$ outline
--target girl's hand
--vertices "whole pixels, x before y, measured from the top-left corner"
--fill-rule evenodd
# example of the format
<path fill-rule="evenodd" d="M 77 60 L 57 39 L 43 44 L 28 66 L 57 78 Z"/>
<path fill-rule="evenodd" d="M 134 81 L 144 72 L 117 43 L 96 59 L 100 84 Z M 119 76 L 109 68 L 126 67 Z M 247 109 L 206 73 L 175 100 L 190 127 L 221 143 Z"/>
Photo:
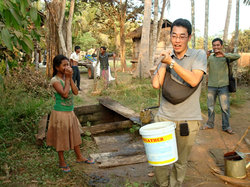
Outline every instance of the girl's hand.
<path fill-rule="evenodd" d="M 71 78 L 73 73 L 73 71 L 71 67 L 69 66 L 65 68 L 65 75 L 67 78 Z"/>

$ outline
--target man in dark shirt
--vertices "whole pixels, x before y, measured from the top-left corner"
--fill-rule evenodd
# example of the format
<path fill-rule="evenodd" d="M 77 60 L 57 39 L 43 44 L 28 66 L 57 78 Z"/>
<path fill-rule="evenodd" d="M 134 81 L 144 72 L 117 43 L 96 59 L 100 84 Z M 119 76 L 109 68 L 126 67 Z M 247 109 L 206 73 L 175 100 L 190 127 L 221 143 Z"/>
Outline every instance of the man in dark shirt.
<path fill-rule="evenodd" d="M 222 116 L 222 130 L 230 135 L 235 133 L 232 129 L 229 122 L 230 112 L 230 100 L 229 102 L 230 97 L 228 87 L 229 83 L 228 72 L 228 64 L 226 63 L 231 63 L 240 58 L 240 55 L 235 53 L 234 54 L 230 53 L 225 53 L 223 50 L 223 42 L 220 38 L 216 38 L 212 41 L 213 53 L 210 51 L 207 52 L 208 60 L 208 68 L 209 72 L 208 77 L 208 92 L 207 96 L 208 116 L 208 120 L 206 124 L 202 128 L 203 130 L 212 129 L 214 128 L 215 110 L 216 99 L 218 95 Z"/>
<path fill-rule="evenodd" d="M 109 80 L 109 65 L 108 58 L 112 56 L 113 56 L 114 60 L 116 56 L 114 53 L 107 53 L 106 51 L 106 47 L 102 46 L 100 49 L 99 60 L 100 60 L 100 64 L 101 74 L 105 82 L 105 88 L 109 87 L 108 86 Z"/>

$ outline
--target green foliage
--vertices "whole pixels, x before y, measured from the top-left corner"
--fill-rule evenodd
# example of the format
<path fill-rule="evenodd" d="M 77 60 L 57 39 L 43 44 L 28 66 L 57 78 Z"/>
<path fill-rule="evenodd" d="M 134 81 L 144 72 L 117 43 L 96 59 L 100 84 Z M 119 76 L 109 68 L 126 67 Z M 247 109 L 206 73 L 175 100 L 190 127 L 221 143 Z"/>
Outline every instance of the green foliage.
<path fill-rule="evenodd" d="M 204 45 L 204 38 L 202 37 L 197 37 L 196 40 L 196 46 L 195 44 L 197 50 L 198 49 L 203 49 L 204 48 L 203 43 Z M 212 47 L 212 41 L 215 37 L 214 36 L 210 36 L 209 38 L 208 36 L 208 49 L 211 49 Z M 192 46 L 191 42 L 189 42 L 189 47 L 192 48 L 191 46 Z"/>
<path fill-rule="evenodd" d="M 82 49 L 86 51 L 91 48 L 95 48 L 104 45 L 108 47 L 108 51 L 113 51 L 117 53 L 119 48 L 119 44 L 120 20 L 118 15 L 120 15 L 122 10 L 121 5 L 115 2 L 107 1 L 91 1 L 76 1 L 76 5 L 74 17 L 72 26 L 73 30 L 72 34 L 74 39 L 73 42 L 76 45 L 80 45 Z M 124 3 L 123 5 L 126 9 L 126 13 L 127 17 L 124 21 L 125 27 L 125 35 L 133 30 L 138 27 L 138 21 L 137 17 L 141 15 L 142 9 L 142 3 L 136 3 L 133 1 L 128 1 L 127 8 Z M 126 52 L 127 56 L 132 56 L 132 41 L 129 37 L 126 41 Z M 104 7 L 105 11 L 103 11 L 102 6 Z"/>
<path fill-rule="evenodd" d="M 40 15 L 37 12 L 36 8 L 32 7 L 29 0 L 22 0 L 18 1 L 14 0 L 7 1 L 0 1 L 0 33 L 1 31 L 0 39 L 0 46 L 6 46 L 9 50 L 13 52 L 14 48 L 21 49 L 27 53 L 31 53 L 34 47 L 33 44 L 33 38 L 39 40 L 40 36 L 39 31 L 35 28 L 40 27 L 41 21 Z"/>
<path fill-rule="evenodd" d="M 6 161 L 5 159 L 8 154 L 8 148 L 14 146 L 19 146 L 21 143 L 34 142 L 34 135 L 37 130 L 37 124 L 42 116 L 46 114 L 51 110 L 51 106 L 53 105 L 52 92 L 47 83 L 45 76 L 38 72 L 34 72 L 32 68 L 20 68 L 13 72 L 10 76 L 4 77 L 0 89 L 1 94 L 0 97 L 0 148 L 0 166 Z"/>
<path fill-rule="evenodd" d="M 150 187 L 155 186 L 151 183 L 147 182 L 139 183 L 141 182 L 131 182 L 128 180 L 125 181 L 127 182 L 123 185 L 126 187 Z"/>
<path fill-rule="evenodd" d="M 238 107 L 244 103 L 245 103 L 247 99 L 248 99 L 246 94 L 247 90 L 247 87 L 245 90 L 244 87 L 240 88 L 240 89 L 238 88 L 236 93 L 230 94 L 230 106 L 233 106 Z"/>
<path fill-rule="evenodd" d="M 85 32 L 87 33 L 84 33 L 80 35 L 79 35 L 74 39 L 73 43 L 76 45 L 82 46 L 81 47 L 81 49 L 85 51 L 89 50 L 89 49 L 97 47 L 97 41 L 93 36 L 92 38 L 92 34 L 89 32 Z"/>
<path fill-rule="evenodd" d="M 202 85 L 203 86 L 201 90 L 200 102 L 201 110 L 202 112 L 207 113 L 207 88 L 206 87 Z"/>
<path fill-rule="evenodd" d="M 158 106 L 158 98 L 159 90 L 154 89 L 151 85 L 151 81 L 148 79 L 129 79 L 131 80 L 126 80 L 119 82 L 118 86 L 112 85 L 113 86 L 106 90 L 104 90 L 102 94 L 106 96 L 109 96 L 115 100 L 119 101 L 122 105 L 128 106 L 137 112 L 138 112 L 145 108 L 154 106 Z M 122 79 L 126 79 L 127 74 L 126 76 L 125 72 L 117 75 Z"/>
<path fill-rule="evenodd" d="M 132 128 L 129 129 L 130 132 L 133 133 L 137 132 L 140 128 L 142 126 L 136 125 L 132 125 Z"/>
<path fill-rule="evenodd" d="M 4 75 L 4 74 L 6 71 L 6 65 L 4 60 L 1 60 L 0 63 L 0 75 Z"/>
<path fill-rule="evenodd" d="M 250 30 L 246 30 L 242 31 L 240 29 L 239 34 L 239 36 L 238 41 L 239 39 L 238 50 L 240 52 L 250 52 L 250 44 L 249 46 L 250 40 Z M 231 40 L 231 41 L 229 45 L 230 45 L 230 51 L 233 51 L 234 47 L 235 34 L 234 32 Z"/>
<path fill-rule="evenodd" d="M 249 46 L 250 40 L 250 30 L 246 30 L 242 31 L 240 29 L 239 34 L 239 39 L 238 37 L 239 42 L 238 47 L 239 52 L 250 52 L 250 44 Z M 234 46 L 235 33 L 233 33 L 233 35 L 231 39 L 228 43 L 224 43 L 224 46 L 226 50 L 226 52 L 233 52 Z M 203 49 L 204 38 L 202 37 L 196 37 L 196 49 Z M 222 38 L 222 36 L 218 35 L 219 36 L 215 35 L 217 36 L 210 36 L 208 39 L 208 49 L 212 49 L 212 40 L 217 37 Z M 191 42 L 189 42 L 189 46 L 191 49 Z"/>

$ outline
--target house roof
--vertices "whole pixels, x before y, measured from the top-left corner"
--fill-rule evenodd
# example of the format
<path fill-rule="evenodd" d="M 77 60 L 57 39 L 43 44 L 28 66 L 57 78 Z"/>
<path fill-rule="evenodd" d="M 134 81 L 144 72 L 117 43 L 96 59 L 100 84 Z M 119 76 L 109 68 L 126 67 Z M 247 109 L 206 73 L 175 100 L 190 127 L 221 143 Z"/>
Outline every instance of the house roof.
<path fill-rule="evenodd" d="M 142 26 L 139 27 L 133 31 L 127 34 L 127 37 L 134 39 L 139 39 L 141 38 L 142 30 Z M 168 21 L 170 20 L 164 19 L 163 21 L 162 28 L 171 27 L 172 23 L 173 22 Z M 153 28 L 152 26 L 153 24 L 151 21 L 151 32 Z"/>

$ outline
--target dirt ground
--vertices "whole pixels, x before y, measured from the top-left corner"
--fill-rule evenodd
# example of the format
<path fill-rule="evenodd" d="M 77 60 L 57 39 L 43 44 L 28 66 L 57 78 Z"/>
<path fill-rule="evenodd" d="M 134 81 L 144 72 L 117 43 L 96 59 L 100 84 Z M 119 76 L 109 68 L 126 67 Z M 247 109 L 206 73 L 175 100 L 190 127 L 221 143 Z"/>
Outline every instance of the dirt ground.
<path fill-rule="evenodd" d="M 207 187 L 217 186 L 215 187 L 234 186 L 238 186 L 224 182 L 220 179 L 211 173 L 211 167 L 216 168 L 222 171 L 224 170 L 224 159 L 223 154 L 232 151 L 234 147 L 240 139 L 246 130 L 250 125 L 250 93 L 248 93 L 248 99 L 246 103 L 240 107 L 231 107 L 232 116 L 230 120 L 231 125 L 236 134 L 232 135 L 222 132 L 221 127 L 221 115 L 217 114 L 215 121 L 215 128 L 210 130 L 200 130 L 196 139 L 195 145 L 193 146 L 189 161 L 188 162 L 188 167 L 183 187 L 194 187 L 198 186 Z M 87 170 L 89 176 L 94 175 L 109 179 L 109 182 L 105 183 L 97 183 L 91 186 L 125 186 L 123 184 L 128 184 L 126 186 L 133 184 L 144 184 L 147 186 L 154 186 L 154 177 L 148 177 L 148 173 L 153 171 L 153 167 L 145 163 L 130 165 L 105 169 L 99 169 L 97 164 L 89 166 Z M 92 90 L 93 80 L 88 79 L 86 73 L 81 73 L 81 86 L 82 90 L 79 95 L 82 97 L 86 105 L 97 103 L 97 101 L 87 96 L 90 88 Z M 250 140 L 250 132 L 246 137 L 247 139 L 242 141 L 237 150 L 244 153 L 249 153 L 249 144 L 245 143 Z M 204 114 L 202 123 L 204 124 L 207 119 L 206 114 Z M 243 180 L 249 180 L 249 168 L 248 170 L 248 178 Z"/>

